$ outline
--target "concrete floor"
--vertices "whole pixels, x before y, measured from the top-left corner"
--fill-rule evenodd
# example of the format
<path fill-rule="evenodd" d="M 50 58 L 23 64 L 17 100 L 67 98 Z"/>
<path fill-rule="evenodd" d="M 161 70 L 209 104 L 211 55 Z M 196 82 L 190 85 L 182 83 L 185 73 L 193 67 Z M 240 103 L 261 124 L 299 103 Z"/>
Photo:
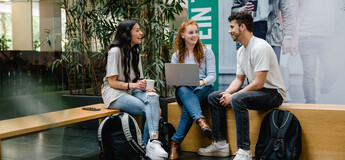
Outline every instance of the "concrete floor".
<path fill-rule="evenodd" d="M 2 151 L 2 160 L 98 160 L 98 154 L 99 152 L 97 140 L 97 130 L 93 129 L 85 129 L 73 127 L 61 127 L 41 132 L 29 134 L 17 137 L 4 140 L 1 145 Z M 229 160 L 233 159 L 233 156 L 224 158 L 210 157 L 206 157 L 198 156 L 197 153 L 187 152 L 181 152 L 181 160 Z"/>

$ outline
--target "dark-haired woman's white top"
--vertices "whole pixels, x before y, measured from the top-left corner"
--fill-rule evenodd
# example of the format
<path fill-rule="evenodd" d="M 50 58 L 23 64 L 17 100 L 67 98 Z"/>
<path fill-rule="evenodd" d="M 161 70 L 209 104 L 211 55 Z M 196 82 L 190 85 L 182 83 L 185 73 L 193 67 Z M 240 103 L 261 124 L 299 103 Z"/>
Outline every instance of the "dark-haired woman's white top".
<path fill-rule="evenodd" d="M 115 101 L 116 100 L 121 96 L 125 94 L 131 94 L 131 90 L 123 89 L 119 89 L 110 87 L 107 77 L 115 76 L 116 75 L 117 76 L 117 80 L 120 81 L 125 82 L 125 78 L 123 70 L 122 58 L 121 49 L 118 47 L 114 47 L 109 50 L 108 55 L 106 70 L 106 76 L 104 77 L 101 91 L 103 100 L 106 107 L 107 108 L 110 106 L 111 102 Z M 141 78 L 145 77 L 143 75 L 141 58 L 139 56 L 139 61 L 138 66 L 140 73 L 140 78 Z M 131 65 L 131 71 L 129 77 L 131 83 L 135 77 L 133 68 Z"/>

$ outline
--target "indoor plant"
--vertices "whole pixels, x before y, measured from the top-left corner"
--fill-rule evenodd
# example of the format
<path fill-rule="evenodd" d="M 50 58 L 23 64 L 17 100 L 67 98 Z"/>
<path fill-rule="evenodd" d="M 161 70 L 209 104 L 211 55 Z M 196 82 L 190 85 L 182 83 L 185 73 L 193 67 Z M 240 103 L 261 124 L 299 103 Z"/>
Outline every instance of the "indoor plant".
<path fill-rule="evenodd" d="M 135 19 L 139 21 L 143 30 L 144 35 L 141 47 L 145 78 L 150 78 L 156 81 L 156 89 L 159 94 L 164 97 L 168 96 L 169 90 L 165 83 L 164 68 L 164 63 L 170 62 L 171 50 L 173 45 L 173 41 L 176 31 L 170 29 L 168 25 L 171 21 L 175 20 L 175 16 L 183 11 L 183 9 L 180 4 L 185 2 L 182 0 L 174 0 L 168 3 L 168 0 L 142 0 L 130 1 L 126 0 L 110 1 L 102 1 L 80 0 L 73 1 L 64 0 L 59 3 L 66 12 L 66 27 L 64 44 L 64 51 L 59 59 L 58 59 L 51 64 L 52 69 L 62 65 L 66 73 L 68 88 L 71 94 L 84 94 L 101 95 L 100 91 L 102 82 L 99 77 L 100 61 L 102 54 L 112 40 L 114 36 L 119 21 L 126 19 Z M 48 36 L 47 43 L 49 44 L 53 43 L 53 36 Z M 91 88 L 91 92 L 87 92 L 87 88 Z"/>
<path fill-rule="evenodd" d="M 55 60 L 51 65 L 52 70 L 58 67 L 62 67 L 65 72 L 70 95 L 92 95 L 101 96 L 101 87 L 102 81 L 99 76 L 100 66 L 100 62 L 103 53 L 113 39 L 118 23 L 125 19 L 134 19 L 139 21 L 144 34 L 141 47 L 145 78 L 155 79 L 155 88 L 158 94 L 162 97 L 168 97 L 171 90 L 166 86 L 165 82 L 164 63 L 169 62 L 171 55 L 173 45 L 173 41 L 176 31 L 168 27 L 170 22 L 175 20 L 175 16 L 181 13 L 183 9 L 180 4 L 185 2 L 182 0 L 170 0 L 169 4 L 167 0 L 125 0 L 111 1 L 73 0 L 75 1 L 62 0 L 59 4 L 66 14 L 66 22 L 65 39 L 61 40 L 64 44 L 61 58 Z M 58 42 L 53 35 L 48 35 L 46 43 L 50 44 Z M 167 101 L 162 99 L 161 104 L 166 104 Z M 71 102 L 76 103 L 74 97 Z M 100 102 L 97 99 L 95 103 Z M 84 103 L 79 105 L 85 105 Z"/>
<path fill-rule="evenodd" d="M 6 50 L 10 49 L 9 48 L 8 44 L 6 43 L 11 42 L 11 39 L 8 39 L 4 36 L 6 35 L 2 35 L 0 38 L 0 50 L 4 50 L 2 51 Z"/>

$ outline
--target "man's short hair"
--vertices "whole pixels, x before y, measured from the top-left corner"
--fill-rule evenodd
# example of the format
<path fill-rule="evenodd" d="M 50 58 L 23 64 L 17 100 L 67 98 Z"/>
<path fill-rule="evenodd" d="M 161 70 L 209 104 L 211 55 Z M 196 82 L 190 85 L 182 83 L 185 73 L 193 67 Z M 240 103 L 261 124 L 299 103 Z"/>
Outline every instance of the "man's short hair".
<path fill-rule="evenodd" d="M 243 11 L 239 12 L 233 14 L 228 17 L 228 21 L 230 22 L 234 20 L 236 20 L 238 24 L 239 25 L 244 24 L 249 32 L 253 32 L 253 18 L 250 13 Z"/>

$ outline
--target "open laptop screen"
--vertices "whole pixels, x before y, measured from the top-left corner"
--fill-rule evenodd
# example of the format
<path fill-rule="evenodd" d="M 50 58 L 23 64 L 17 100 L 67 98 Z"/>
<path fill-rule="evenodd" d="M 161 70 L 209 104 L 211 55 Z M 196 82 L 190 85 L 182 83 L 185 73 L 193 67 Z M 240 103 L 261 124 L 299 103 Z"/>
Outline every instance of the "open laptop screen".
<path fill-rule="evenodd" d="M 184 86 L 199 86 L 199 68 L 198 64 L 194 64 L 174 63 L 165 63 L 165 73 L 166 77 L 167 85 Z"/>

